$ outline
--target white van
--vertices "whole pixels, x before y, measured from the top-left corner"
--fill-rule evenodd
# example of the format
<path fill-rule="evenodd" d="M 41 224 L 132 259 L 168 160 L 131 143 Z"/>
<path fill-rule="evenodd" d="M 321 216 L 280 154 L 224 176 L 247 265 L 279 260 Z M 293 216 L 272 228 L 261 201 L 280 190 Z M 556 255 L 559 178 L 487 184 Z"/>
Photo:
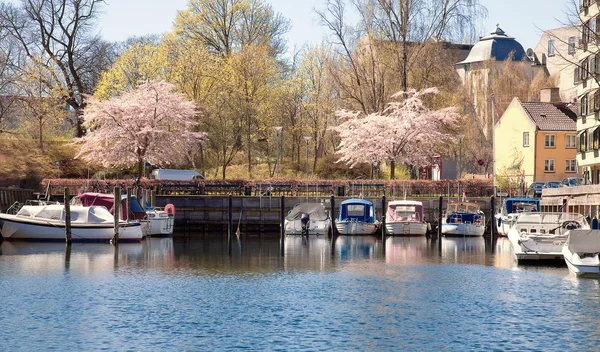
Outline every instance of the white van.
<path fill-rule="evenodd" d="M 154 179 L 161 180 L 174 180 L 183 181 L 190 180 L 188 181 L 201 179 L 205 178 L 201 174 L 194 170 L 189 170 L 167 169 L 156 169 L 151 172 L 150 177 Z"/>

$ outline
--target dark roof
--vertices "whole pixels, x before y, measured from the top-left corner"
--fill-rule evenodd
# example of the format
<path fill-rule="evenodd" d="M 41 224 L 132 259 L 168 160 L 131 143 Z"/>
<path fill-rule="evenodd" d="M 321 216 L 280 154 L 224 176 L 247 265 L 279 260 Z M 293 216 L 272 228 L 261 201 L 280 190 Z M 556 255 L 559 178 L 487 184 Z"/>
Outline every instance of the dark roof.
<path fill-rule="evenodd" d="M 526 55 L 525 51 L 520 43 L 516 41 L 514 37 L 509 37 L 503 30 L 498 27 L 492 32 L 488 36 L 481 38 L 473 47 L 465 60 L 457 63 L 458 64 L 466 64 L 476 62 L 480 62 L 488 60 L 505 61 L 512 55 L 512 61 L 521 61 L 525 59 Z"/>
<path fill-rule="evenodd" d="M 522 106 L 527 113 L 529 117 L 535 124 L 539 130 L 548 131 L 577 131 L 577 124 L 576 126 L 577 117 L 576 113 L 570 108 L 570 104 L 564 103 L 525 102 L 521 102 Z"/>

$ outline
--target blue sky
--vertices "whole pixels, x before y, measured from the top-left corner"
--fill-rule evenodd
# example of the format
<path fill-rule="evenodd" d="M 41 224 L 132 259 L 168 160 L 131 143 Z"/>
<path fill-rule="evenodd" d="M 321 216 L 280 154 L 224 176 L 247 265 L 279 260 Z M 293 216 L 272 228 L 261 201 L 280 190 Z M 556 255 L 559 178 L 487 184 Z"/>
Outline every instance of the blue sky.
<path fill-rule="evenodd" d="M 479 0 L 488 10 L 488 18 L 481 23 L 481 36 L 493 31 L 497 23 L 509 35 L 514 37 L 522 44 L 525 49 L 536 45 L 541 35 L 541 30 L 554 28 L 562 26 L 566 21 L 565 13 L 571 0 Z M 113 41 L 122 41 L 129 37 L 155 33 L 161 33 L 171 30 L 172 23 L 178 10 L 186 8 L 188 0 L 107 0 L 107 4 L 103 8 L 99 24 L 99 30 L 105 39 Z M 290 50 L 295 45 L 299 46 L 307 42 L 318 43 L 327 32 L 318 22 L 313 8 L 323 8 L 324 0 L 267 0 L 272 4 L 273 8 L 291 21 L 293 27 L 288 35 Z"/>

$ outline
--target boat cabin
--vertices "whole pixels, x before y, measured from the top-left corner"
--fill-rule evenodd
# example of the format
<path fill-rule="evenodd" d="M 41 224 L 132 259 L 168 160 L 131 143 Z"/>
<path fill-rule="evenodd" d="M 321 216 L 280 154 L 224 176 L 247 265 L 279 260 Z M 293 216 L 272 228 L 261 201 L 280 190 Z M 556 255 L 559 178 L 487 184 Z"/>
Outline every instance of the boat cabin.
<path fill-rule="evenodd" d="M 422 202 L 414 201 L 407 201 L 392 201 L 388 203 L 388 207 L 386 215 L 386 222 L 424 222 L 424 208 Z"/>
<path fill-rule="evenodd" d="M 535 212 L 540 212 L 540 200 L 536 198 L 505 198 L 502 210 L 502 215 L 505 216 L 512 213 Z"/>
<path fill-rule="evenodd" d="M 343 201 L 340 205 L 340 209 L 339 222 L 362 222 L 373 223 L 375 222 L 374 215 L 374 207 L 373 203 L 367 200 L 361 199 L 350 199 Z"/>
<path fill-rule="evenodd" d="M 111 214 L 114 214 L 114 195 L 110 194 L 88 192 L 77 195 L 72 201 L 72 204 L 79 204 L 85 206 L 103 206 L 107 208 Z M 133 195 L 129 202 L 129 207 L 126 207 L 127 203 L 127 196 L 122 194 L 121 201 L 121 219 L 127 219 L 127 211 L 129 211 L 130 216 L 129 218 L 133 220 L 141 220 L 146 218 L 147 216 L 146 212 L 134 196 Z"/>
<path fill-rule="evenodd" d="M 447 215 L 449 215 L 453 213 L 469 213 L 476 214 L 480 212 L 480 205 L 476 203 L 472 202 L 452 202 L 454 203 L 449 203 L 447 207 Z"/>

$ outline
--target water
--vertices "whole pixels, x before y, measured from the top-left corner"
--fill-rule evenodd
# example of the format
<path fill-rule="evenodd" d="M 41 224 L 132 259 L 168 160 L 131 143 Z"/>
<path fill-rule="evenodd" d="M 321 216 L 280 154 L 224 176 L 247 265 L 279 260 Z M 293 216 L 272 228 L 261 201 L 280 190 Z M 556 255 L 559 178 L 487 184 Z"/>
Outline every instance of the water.
<path fill-rule="evenodd" d="M 368 351 L 397 350 L 423 351 L 596 350 L 600 339 L 600 286 L 598 280 L 576 279 L 562 266 L 515 266 L 507 239 L 501 238 L 492 246 L 483 238 L 444 238 L 440 252 L 437 243 L 421 238 L 389 238 L 385 247 L 374 237 L 339 237 L 333 249 L 327 239 L 312 237 L 307 245 L 298 237 L 287 237 L 284 257 L 280 257 L 278 239 L 244 239 L 234 242 L 230 257 L 224 240 L 149 239 L 139 244 L 73 244 L 69 250 L 62 244 L 4 242 L 0 246 L 0 289 L 3 295 L 0 322 L 3 351 L 38 350 L 124 350 L 147 351 L 252 350 L 364 350 Z"/>

